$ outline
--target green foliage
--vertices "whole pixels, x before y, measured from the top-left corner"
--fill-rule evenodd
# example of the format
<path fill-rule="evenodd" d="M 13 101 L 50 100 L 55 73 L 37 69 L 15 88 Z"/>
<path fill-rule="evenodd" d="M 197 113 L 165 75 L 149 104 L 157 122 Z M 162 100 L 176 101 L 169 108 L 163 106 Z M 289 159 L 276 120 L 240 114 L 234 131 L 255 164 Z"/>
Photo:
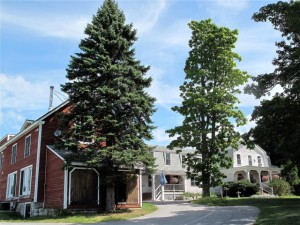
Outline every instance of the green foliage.
<path fill-rule="evenodd" d="M 229 168 L 231 164 L 231 160 L 227 155 L 227 149 L 229 146 L 236 147 L 240 139 L 240 134 L 235 131 L 232 121 L 238 126 L 245 124 L 246 120 L 242 113 L 235 105 L 239 102 L 235 94 L 240 92 L 237 87 L 245 83 L 249 77 L 246 72 L 240 71 L 236 66 L 236 62 L 241 60 L 240 56 L 231 50 L 235 47 L 237 39 L 238 31 L 215 25 L 211 20 L 205 20 L 199 22 L 193 21 L 188 24 L 192 31 L 192 36 L 189 42 L 190 50 L 188 59 L 186 60 L 185 71 L 186 75 L 184 83 L 180 87 L 182 101 L 182 105 L 173 107 L 172 110 L 181 114 L 184 118 L 182 125 L 176 127 L 167 131 L 170 137 L 176 137 L 168 147 L 171 148 L 195 147 L 195 153 L 187 155 L 187 175 L 194 178 L 200 183 L 202 183 L 203 192 L 203 196 L 210 196 L 209 190 L 211 186 L 216 186 L 220 184 L 224 175 L 220 172 L 220 168 Z M 203 158 L 199 161 L 199 153 Z"/>
<path fill-rule="evenodd" d="M 200 193 L 194 192 L 184 192 L 183 194 L 183 198 L 184 197 L 188 199 L 193 198 L 191 199 L 196 199 L 200 197 L 202 195 Z"/>
<path fill-rule="evenodd" d="M 226 204 L 228 201 L 229 200 L 225 198 L 209 197 L 205 197 L 203 198 L 198 199 L 194 201 L 193 202 L 193 203 L 200 204 L 202 204 L 210 206 L 221 205 L 226 205 Z"/>
<path fill-rule="evenodd" d="M 240 197 L 249 197 L 259 192 L 259 188 L 257 184 L 253 184 L 246 180 L 242 180 L 240 181 L 232 182 L 228 182 L 224 184 L 223 183 L 222 189 L 223 187 L 223 194 L 224 196 L 233 197 L 238 197 L 238 193 L 236 192 L 240 192 Z"/>
<path fill-rule="evenodd" d="M 81 40 L 79 47 L 81 51 L 72 56 L 67 72 L 67 77 L 69 81 L 62 85 L 62 90 L 68 94 L 71 108 L 69 113 L 61 115 L 62 146 L 74 152 L 70 160 L 83 158 L 93 166 L 101 166 L 101 172 L 109 177 L 106 181 L 114 184 L 114 176 L 120 166 L 134 170 L 134 166 L 141 163 L 148 167 L 153 167 L 154 159 L 151 153 L 151 149 L 143 142 L 152 138 L 151 132 L 153 128 L 151 117 L 154 112 L 154 99 L 144 91 L 151 85 L 151 78 L 146 76 L 149 67 L 142 65 L 140 61 L 135 58 L 135 52 L 133 45 L 137 38 L 136 31 L 131 24 L 125 24 L 125 16 L 114 0 L 105 0 L 102 6 L 85 29 L 86 37 Z"/>
<path fill-rule="evenodd" d="M 292 186 L 300 185 L 299 171 L 298 170 L 297 166 L 295 165 L 290 161 L 288 161 L 284 166 L 283 170 L 281 172 L 281 176 L 285 178 L 288 183 Z"/>
<path fill-rule="evenodd" d="M 275 195 L 284 196 L 290 195 L 291 193 L 291 187 L 289 183 L 283 179 L 274 179 L 271 183 L 272 188 L 273 186 L 273 191 Z"/>
<path fill-rule="evenodd" d="M 278 56 L 272 61 L 275 68 L 273 72 L 266 74 L 262 74 L 252 78 L 254 83 L 246 87 L 246 92 L 253 94 L 258 98 L 269 93 L 277 84 L 283 88 L 284 92 L 280 94 L 276 94 L 271 100 L 265 100 L 261 102 L 261 105 L 256 107 L 252 115 L 252 120 L 256 121 L 257 126 L 248 133 L 253 137 L 254 141 L 262 147 L 269 153 L 272 160 L 276 165 L 282 165 L 286 164 L 290 161 L 293 165 L 297 165 L 298 173 L 298 177 L 300 174 L 300 137 L 299 133 L 300 127 L 300 106 L 299 102 L 300 96 L 300 37 L 300 1 L 295 1 L 285 2 L 279 1 L 279 2 L 262 7 L 259 11 L 253 15 L 253 19 L 258 22 L 263 22 L 267 21 L 271 22 L 275 29 L 281 32 L 283 39 L 275 44 L 278 48 L 277 52 Z"/>

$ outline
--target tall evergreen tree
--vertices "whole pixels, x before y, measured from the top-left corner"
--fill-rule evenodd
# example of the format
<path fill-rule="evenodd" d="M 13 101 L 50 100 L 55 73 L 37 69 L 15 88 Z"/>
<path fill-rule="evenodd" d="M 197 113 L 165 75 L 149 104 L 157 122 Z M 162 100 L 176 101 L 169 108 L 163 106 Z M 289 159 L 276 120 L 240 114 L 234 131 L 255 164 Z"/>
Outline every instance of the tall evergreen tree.
<path fill-rule="evenodd" d="M 143 140 L 150 140 L 152 136 L 151 132 L 153 128 L 151 118 L 154 111 L 154 99 L 145 92 L 145 88 L 149 87 L 152 79 L 146 76 L 149 67 L 143 66 L 140 61 L 135 59 L 135 52 L 133 45 L 137 39 L 135 30 L 131 24 L 126 24 L 125 17 L 114 0 L 105 0 L 103 4 L 85 30 L 86 37 L 82 39 L 79 46 L 81 51 L 72 56 L 67 72 L 67 77 L 69 81 L 62 85 L 62 90 L 68 94 L 71 108 L 69 113 L 61 116 L 61 125 L 63 144 L 65 148 L 73 151 L 73 158 L 85 157 L 88 163 L 94 166 L 101 166 L 101 174 L 105 173 L 107 184 L 106 211 L 114 211 L 115 205 L 114 187 L 119 168 L 133 169 L 136 163 L 142 163 L 146 166 L 150 167 L 155 163 L 149 148 Z"/>
<path fill-rule="evenodd" d="M 195 148 L 195 153 L 188 155 L 187 162 L 187 175 L 194 178 L 202 185 L 203 191 L 203 196 L 210 196 L 210 187 L 219 185 L 224 175 L 220 171 L 221 168 L 228 168 L 231 164 L 231 159 L 226 155 L 228 146 L 237 147 L 240 137 L 231 121 L 235 121 L 237 126 L 245 124 L 246 120 L 242 113 L 235 105 L 239 102 L 235 94 L 239 93 L 237 86 L 244 84 L 248 78 L 248 74 L 236 68 L 236 60 L 241 61 L 240 56 L 232 51 L 237 40 L 238 30 L 232 31 L 224 27 L 219 27 L 209 20 L 205 20 L 199 22 L 193 21 L 188 25 L 192 30 L 192 36 L 189 42 L 190 50 L 188 59 L 186 60 L 185 71 L 186 75 L 184 83 L 180 86 L 181 96 L 183 98 L 182 105 L 173 107 L 173 111 L 180 113 L 184 118 L 182 125 L 176 127 L 167 131 L 171 137 L 177 137 L 169 144 L 169 148 L 180 147 L 178 148 L 191 147 Z M 197 157 L 200 153 L 202 156 L 202 161 Z"/>

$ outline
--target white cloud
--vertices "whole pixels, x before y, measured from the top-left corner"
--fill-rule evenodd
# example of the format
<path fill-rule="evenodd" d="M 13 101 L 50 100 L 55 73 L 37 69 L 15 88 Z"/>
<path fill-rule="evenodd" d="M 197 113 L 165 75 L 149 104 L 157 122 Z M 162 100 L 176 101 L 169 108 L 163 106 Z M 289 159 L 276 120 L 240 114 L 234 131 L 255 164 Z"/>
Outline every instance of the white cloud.
<path fill-rule="evenodd" d="M 142 1 L 142 5 L 138 4 L 134 6 L 138 6 L 139 7 L 128 8 L 128 13 L 126 13 L 128 20 L 132 22 L 137 30 L 138 32 L 139 37 L 152 29 L 153 29 L 158 22 L 161 15 L 164 11 L 166 8 L 166 0 L 161 0 L 157 1 Z M 137 10 L 140 13 L 136 13 Z"/>
<path fill-rule="evenodd" d="M 153 39 L 157 42 L 161 42 L 162 44 L 162 48 L 179 47 L 188 47 L 188 42 L 191 36 L 191 30 L 188 26 L 188 23 L 192 20 L 177 20 L 170 26 L 161 28 L 161 30 L 157 31 L 155 36 L 151 37 Z"/>
<path fill-rule="evenodd" d="M 50 94 L 49 88 L 51 84 L 47 81 L 39 82 L 32 82 L 19 75 L 17 76 L 12 76 L 4 74 L 0 74 L 0 84 L 1 88 L 0 92 L 1 104 L 1 110 L 11 109 L 16 110 L 32 110 L 43 109 L 47 110 L 47 107 L 49 103 L 49 92 Z"/>
<path fill-rule="evenodd" d="M 251 119 L 251 114 L 247 115 L 246 117 L 248 121 L 245 125 L 237 127 L 236 126 L 236 130 L 243 134 L 244 133 L 248 132 L 250 129 L 256 126 L 256 122 L 254 121 L 250 121 Z"/>
<path fill-rule="evenodd" d="M 1 15 L 2 24 L 3 23 L 13 24 L 37 32 L 39 35 L 71 39 L 79 39 L 84 37 L 84 29 L 89 21 L 89 19 L 82 17 L 79 18 L 75 16 L 59 15 L 48 14 L 40 15 L 34 15 L 36 14 L 28 15 L 23 13 L 17 14 L 3 12 L 2 10 Z"/>
<path fill-rule="evenodd" d="M 161 143 L 170 142 L 172 140 L 165 131 L 166 130 L 162 128 L 158 128 L 154 130 L 153 133 L 154 138 L 153 141 L 157 143 Z"/>
<path fill-rule="evenodd" d="M 275 42 L 280 39 L 280 33 L 273 28 L 271 24 L 267 23 L 256 23 L 250 27 L 248 26 L 241 29 L 239 29 L 239 33 L 238 40 L 236 45 L 236 49 L 238 52 L 245 53 L 255 52 L 257 54 L 254 56 L 258 57 L 262 55 L 265 57 L 266 56 L 273 56 L 276 51 L 277 47 L 275 46 Z"/>
<path fill-rule="evenodd" d="M 174 86 L 170 85 L 163 80 L 164 71 L 160 69 L 156 68 L 151 68 L 149 74 L 153 79 L 151 87 L 148 90 L 151 96 L 155 97 L 157 99 L 156 103 L 160 105 L 164 106 L 168 108 L 170 104 L 177 104 L 182 101 L 181 100 L 179 96 L 180 91 L 178 86 Z"/>
<path fill-rule="evenodd" d="M 248 1 L 246 0 L 215 0 L 214 2 L 216 7 L 220 8 L 229 9 L 233 9 L 239 11 L 243 10 L 248 7 Z"/>

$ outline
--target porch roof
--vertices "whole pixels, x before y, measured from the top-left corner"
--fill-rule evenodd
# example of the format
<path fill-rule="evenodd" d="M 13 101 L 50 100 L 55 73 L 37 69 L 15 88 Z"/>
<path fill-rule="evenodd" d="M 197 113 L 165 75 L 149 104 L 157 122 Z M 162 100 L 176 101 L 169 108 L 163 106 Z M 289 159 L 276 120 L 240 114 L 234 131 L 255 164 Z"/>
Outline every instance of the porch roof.
<path fill-rule="evenodd" d="M 265 167 L 257 166 L 253 166 L 247 165 L 247 166 L 231 167 L 233 168 L 226 169 L 222 169 L 222 171 L 229 171 L 227 170 L 236 171 L 242 171 L 240 170 L 249 171 L 253 170 L 258 171 L 272 171 L 280 173 L 281 172 L 281 168 L 275 166 Z"/>

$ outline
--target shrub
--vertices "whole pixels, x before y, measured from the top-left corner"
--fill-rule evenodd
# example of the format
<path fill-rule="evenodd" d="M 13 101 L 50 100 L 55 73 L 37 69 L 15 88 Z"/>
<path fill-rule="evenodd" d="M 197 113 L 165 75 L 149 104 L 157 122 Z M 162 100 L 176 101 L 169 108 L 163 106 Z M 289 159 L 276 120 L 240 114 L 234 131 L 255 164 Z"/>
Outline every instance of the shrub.
<path fill-rule="evenodd" d="M 195 199 L 199 198 L 201 195 L 202 194 L 195 192 L 197 193 L 188 192 L 184 192 L 183 194 L 183 198 L 184 197 L 187 199 L 191 199 L 189 198 Z"/>
<path fill-rule="evenodd" d="M 290 195 L 291 193 L 291 187 L 289 183 L 283 179 L 275 179 L 270 183 L 273 188 L 274 194 L 277 195 L 281 196 Z"/>
<path fill-rule="evenodd" d="M 223 185 L 223 196 L 236 197 L 238 197 L 238 194 L 236 193 L 240 192 L 240 197 L 249 197 L 252 195 L 256 194 L 259 190 L 259 188 L 257 184 L 253 184 L 248 181 L 244 180 L 240 181 L 232 182 L 228 182 Z"/>

